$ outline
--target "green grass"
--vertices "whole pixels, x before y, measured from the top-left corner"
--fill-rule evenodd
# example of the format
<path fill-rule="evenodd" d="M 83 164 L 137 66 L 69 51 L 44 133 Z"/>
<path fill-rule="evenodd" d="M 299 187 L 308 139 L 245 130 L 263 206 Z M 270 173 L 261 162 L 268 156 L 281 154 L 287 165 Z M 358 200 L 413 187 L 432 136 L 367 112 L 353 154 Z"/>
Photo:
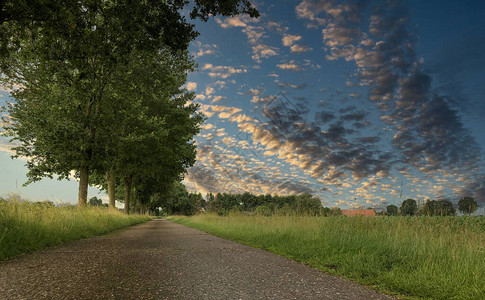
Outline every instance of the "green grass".
<path fill-rule="evenodd" d="M 485 299 L 485 218 L 481 217 L 310 217 L 283 216 L 260 217 L 235 214 L 225 218 L 213 215 L 203 215 L 191 217 L 169 217 L 170 220 L 222 237 L 276 253 L 331 273 L 336 274 L 385 292 L 404 297 L 415 297 L 435 299 Z"/>
<path fill-rule="evenodd" d="M 9 258 L 31 251 L 62 243 L 67 241 L 99 235 L 118 229 L 146 221 L 152 218 L 139 215 L 132 215 L 128 216 L 118 212 L 111 211 L 105 208 L 88 207 L 83 209 L 78 209 L 75 207 L 51 207 L 47 205 L 27 203 L 29 202 L 0 201 L 0 261 Z"/>

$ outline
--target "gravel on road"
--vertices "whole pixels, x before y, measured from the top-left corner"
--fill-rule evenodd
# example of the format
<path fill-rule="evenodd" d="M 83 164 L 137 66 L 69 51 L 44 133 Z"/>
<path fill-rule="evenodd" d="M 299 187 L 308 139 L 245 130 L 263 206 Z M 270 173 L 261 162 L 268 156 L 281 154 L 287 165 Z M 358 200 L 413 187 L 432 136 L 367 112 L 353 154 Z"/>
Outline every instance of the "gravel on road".
<path fill-rule="evenodd" d="M 164 220 L 155 220 L 106 235 L 72 242 L 25 255 L 0 263 L 0 299 L 266 299 L 396 299 L 371 289 L 268 252 L 219 238 L 209 234 Z"/>

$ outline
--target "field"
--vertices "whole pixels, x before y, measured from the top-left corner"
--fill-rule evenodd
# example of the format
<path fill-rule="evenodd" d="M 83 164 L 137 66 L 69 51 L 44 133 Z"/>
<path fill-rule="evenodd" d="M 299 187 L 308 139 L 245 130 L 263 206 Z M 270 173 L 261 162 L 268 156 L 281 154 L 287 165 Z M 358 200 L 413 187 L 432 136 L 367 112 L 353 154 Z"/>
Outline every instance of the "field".
<path fill-rule="evenodd" d="M 191 217 L 169 217 L 170 220 L 225 238 L 270 251 L 323 270 L 372 287 L 387 293 L 407 298 L 456 299 L 485 299 L 485 218 L 481 217 L 317 217 L 279 216 L 267 217 L 233 214 L 227 217 L 212 215 L 202 215 Z"/>
<path fill-rule="evenodd" d="M 114 212 L 104 208 L 89 207 L 82 209 L 78 209 L 75 207 L 54 207 L 50 205 L 40 204 L 35 204 L 27 202 L 0 201 L 0 261 L 20 254 L 58 244 L 71 240 L 89 237 L 102 234 L 125 227 L 146 221 L 151 218 L 146 216 L 134 215 L 128 216 L 119 212 Z"/>

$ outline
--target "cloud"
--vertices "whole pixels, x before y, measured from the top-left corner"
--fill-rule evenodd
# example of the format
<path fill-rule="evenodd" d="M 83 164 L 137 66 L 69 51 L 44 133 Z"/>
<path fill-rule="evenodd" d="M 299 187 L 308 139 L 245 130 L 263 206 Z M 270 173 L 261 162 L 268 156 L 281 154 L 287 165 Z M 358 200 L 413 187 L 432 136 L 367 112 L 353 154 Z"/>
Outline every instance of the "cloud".
<path fill-rule="evenodd" d="M 289 87 L 295 89 L 303 89 L 307 87 L 309 85 L 305 84 L 301 84 L 299 85 L 286 82 L 278 82 L 278 86 L 283 89 Z"/>
<path fill-rule="evenodd" d="M 362 111 L 358 112 L 357 112 L 344 115 L 341 116 L 340 119 L 346 121 L 364 121 L 366 118 L 367 113 Z"/>
<path fill-rule="evenodd" d="M 237 134 L 211 129 L 211 150 L 198 153 L 197 169 L 189 171 L 192 181 L 210 191 L 252 191 L 259 194 L 277 189 L 296 191 L 311 187 L 300 174 L 311 177 L 334 195 L 341 195 L 344 189 L 351 189 L 358 180 L 362 185 L 351 193 L 364 200 L 346 203 L 356 207 L 363 204 L 378 205 L 383 199 L 377 194 L 381 182 L 391 183 L 394 173 L 412 183 L 408 193 L 419 195 L 435 195 L 434 190 L 444 194 L 452 192 L 481 195 L 485 204 L 485 182 L 475 175 L 481 172 L 476 161 L 480 159 L 480 149 L 463 124 L 453 98 L 437 90 L 431 75 L 424 71 L 422 63 L 414 54 L 415 38 L 409 26 L 405 9 L 389 2 L 389 7 L 376 5 L 370 1 L 315 1 L 303 0 L 297 8 L 298 17 L 307 20 L 309 25 L 320 29 L 323 49 L 322 58 L 344 60 L 355 65 L 356 72 L 351 75 L 353 85 L 348 85 L 349 91 L 344 93 L 329 91 L 332 95 L 325 102 L 324 110 L 310 113 L 301 107 L 295 96 L 288 96 L 295 104 L 279 104 L 281 95 L 267 95 L 261 87 L 240 94 L 252 100 L 259 116 L 250 116 L 226 107 L 207 106 L 200 109 L 225 120 L 220 122 L 234 122 L 239 130 Z M 227 23 L 226 28 L 239 26 L 248 38 L 256 62 L 278 55 L 278 48 L 266 45 L 267 29 L 284 34 L 288 30 L 278 24 L 268 25 L 262 21 L 256 26 L 243 21 L 244 25 L 235 20 Z M 339 109 L 331 103 L 345 96 L 348 104 L 358 100 L 348 98 L 349 94 L 365 96 L 368 89 L 368 98 L 378 108 L 373 111 L 362 111 L 360 101 L 358 107 L 352 105 Z M 277 69 L 297 71 L 319 69 L 319 65 L 307 60 L 296 62 L 288 59 L 279 62 Z M 210 77 L 226 78 L 247 67 L 210 66 L 203 70 L 214 74 Z M 295 53 L 312 50 L 301 44 L 301 37 L 295 41 L 281 41 Z M 281 88 L 303 89 L 303 85 L 278 81 L 277 74 L 272 74 L 275 83 Z M 427 190 L 422 176 L 413 177 L 417 171 L 428 177 L 430 187 L 437 186 Z M 455 176 L 460 181 L 438 181 L 446 174 Z M 285 174 L 279 173 L 271 169 L 276 161 Z M 379 119 L 373 124 L 369 123 L 376 115 Z M 382 135 L 371 133 L 382 129 Z M 288 183 L 284 176 L 295 179 Z M 396 192 L 388 187 L 387 194 Z M 370 19 L 364 20 L 367 13 L 371 14 Z M 392 142 L 386 139 L 391 132 Z M 287 90 L 293 94 L 300 91 Z M 395 182 L 385 186 L 395 186 Z M 468 171 L 469 177 L 463 176 Z"/>
<path fill-rule="evenodd" d="M 196 90 L 197 87 L 197 83 L 193 82 L 187 82 L 186 87 L 186 88 L 188 91 L 192 91 Z"/>
<path fill-rule="evenodd" d="M 214 128 L 214 125 L 210 123 L 206 123 L 200 127 L 205 130 L 209 130 Z"/>
<path fill-rule="evenodd" d="M 14 155 L 17 153 L 11 148 L 16 147 L 13 144 L 1 141 L 0 142 L 0 152 L 4 152 L 8 153 L 12 155 Z"/>
<path fill-rule="evenodd" d="M 301 65 L 296 64 L 293 60 L 287 63 L 278 64 L 275 66 L 282 70 L 297 71 L 302 71 L 304 70 Z"/>
<path fill-rule="evenodd" d="M 206 87 L 205 91 L 205 95 L 208 96 L 214 93 L 214 88 L 210 87 Z"/>
<path fill-rule="evenodd" d="M 336 118 L 336 116 L 334 113 L 326 111 L 315 112 L 315 119 L 318 123 L 323 124 L 328 123 Z"/>
<path fill-rule="evenodd" d="M 248 69 L 240 68 L 240 69 L 229 66 L 215 66 L 211 64 L 208 63 L 203 66 L 202 70 L 207 71 L 208 71 L 208 75 L 211 77 L 219 77 L 224 79 L 229 77 L 234 74 L 246 73 Z"/>
<path fill-rule="evenodd" d="M 207 97 L 203 94 L 196 94 L 195 99 L 195 100 L 199 100 L 199 101 L 207 99 L 205 98 Z"/>
<path fill-rule="evenodd" d="M 217 113 L 219 118 L 224 119 L 230 118 L 233 115 L 242 111 L 240 108 L 232 107 L 217 105 L 201 105 L 201 110 L 204 114 L 208 115 L 209 113 L 209 117 Z"/>
<path fill-rule="evenodd" d="M 283 178 L 277 167 L 271 166 L 267 166 L 264 162 L 254 158 L 249 158 L 241 152 L 248 144 L 246 140 L 241 140 L 240 136 L 236 135 L 235 137 L 229 136 L 221 136 L 221 140 L 214 140 L 199 146 L 197 152 L 197 162 L 193 167 L 189 169 L 186 177 L 186 181 L 195 186 L 197 190 L 205 193 L 210 192 L 214 193 L 221 192 L 241 193 L 248 191 L 255 194 L 297 194 L 305 192 L 315 193 L 309 186 L 308 183 L 298 178 L 294 178 L 290 180 Z"/>
<path fill-rule="evenodd" d="M 271 102 L 278 97 L 275 95 L 270 95 L 268 96 L 262 96 L 264 97 L 254 96 L 252 97 L 251 102 L 256 103 L 266 103 Z"/>
<path fill-rule="evenodd" d="M 362 14 L 364 6 L 374 4 L 368 1 L 335 3 L 331 1 L 317 1 L 303 0 L 297 8 L 297 15 L 322 27 L 322 37 L 329 59 L 343 59 L 355 62 L 361 85 L 370 87 L 369 98 L 380 110 L 382 114 L 381 119 L 391 126 L 395 132 L 392 144 L 400 158 L 397 163 L 406 166 L 411 166 L 420 172 L 430 175 L 445 172 L 475 172 L 474 178 L 479 178 L 483 171 L 478 166 L 481 150 L 474 139 L 464 127 L 457 111 L 452 108 L 453 99 L 447 95 L 439 95 L 433 88 L 432 77 L 423 70 L 422 62 L 416 58 L 414 33 L 409 30 L 407 11 L 399 0 L 386 7 L 377 5 L 370 9 L 372 14 L 369 20 L 368 34 L 362 31 L 365 25 Z M 365 113 L 354 112 L 340 116 L 342 121 L 357 121 L 362 125 L 365 118 Z M 373 139 L 359 139 L 361 143 L 373 142 Z"/>
<path fill-rule="evenodd" d="M 238 16 L 229 17 L 222 20 L 219 18 L 215 18 L 216 22 L 223 28 L 225 29 L 235 27 L 247 27 L 249 23 L 253 23 L 258 22 L 258 19 L 254 19 L 246 15 L 236 15 Z"/>
<path fill-rule="evenodd" d="M 307 52 L 312 50 L 312 48 L 307 45 L 301 45 L 295 44 L 290 47 L 290 51 L 293 53 L 300 53 Z"/>
<path fill-rule="evenodd" d="M 281 25 L 280 23 L 272 21 L 268 21 L 259 26 L 250 25 L 250 23 L 257 23 L 261 19 L 254 19 L 244 15 L 240 15 L 228 18 L 223 21 L 216 17 L 216 21 L 222 28 L 241 27 L 243 33 L 247 36 L 248 42 L 252 47 L 252 59 L 258 64 L 262 62 L 262 59 L 266 59 L 270 57 L 278 55 L 278 48 L 267 44 L 262 40 L 267 39 L 266 29 L 282 34 L 287 31 L 288 28 Z"/>
<path fill-rule="evenodd" d="M 200 106 L 200 112 L 202 112 L 205 116 L 209 118 L 213 116 L 215 113 L 210 110 L 210 105 L 202 104 Z M 202 95 L 202 96 L 206 97 L 203 95 Z"/>
<path fill-rule="evenodd" d="M 354 129 L 346 128 L 342 122 L 332 123 L 323 129 L 315 125 L 306 123 L 300 112 L 288 112 L 288 105 L 281 104 L 276 98 L 270 104 L 279 103 L 273 107 L 264 106 L 265 115 L 270 121 L 258 125 L 250 122 L 237 124 L 240 130 L 251 135 L 253 143 L 262 145 L 266 150 L 266 155 L 273 153 L 277 154 L 279 159 L 299 168 L 309 175 L 315 178 L 325 178 L 327 184 L 341 185 L 336 178 L 346 176 L 344 171 L 350 171 L 354 178 L 358 179 L 378 173 L 385 174 L 389 173 L 392 155 L 378 150 L 370 146 L 370 139 L 359 140 L 353 145 L 347 137 L 356 133 Z M 330 121 L 335 118 L 327 117 Z"/>
<path fill-rule="evenodd" d="M 300 40 L 301 40 L 302 37 L 298 35 L 285 34 L 282 39 L 282 41 L 283 45 L 289 47 L 293 45 L 296 42 Z"/>
<path fill-rule="evenodd" d="M 330 0 L 314 1 L 308 0 L 304 0 L 297 6 L 295 10 L 298 18 L 301 18 L 318 22 L 321 26 L 326 20 L 317 17 L 321 12 L 327 10 L 328 12 L 331 8 L 333 9 L 332 5 L 334 1 Z"/>
<path fill-rule="evenodd" d="M 230 119 L 231 122 L 241 123 L 245 123 L 250 122 L 255 123 L 259 122 L 257 120 L 244 114 L 234 114 Z"/>
<path fill-rule="evenodd" d="M 288 29 L 288 27 L 284 26 L 280 23 L 273 21 L 267 21 L 265 27 L 272 31 L 274 31 L 280 34 L 284 34 Z"/>
<path fill-rule="evenodd" d="M 355 27 L 341 27 L 335 24 L 330 24 L 322 30 L 323 40 L 327 46 L 332 47 L 345 46 L 357 40 L 360 36 L 361 32 L 359 28 Z"/>
<path fill-rule="evenodd" d="M 193 54 L 194 58 L 198 58 L 205 55 L 211 54 L 215 54 L 217 50 L 217 45 L 215 44 L 203 44 L 197 41 L 195 44 L 198 48 L 198 50 L 194 53 Z"/>
<path fill-rule="evenodd" d="M 253 54 L 252 58 L 255 62 L 260 63 L 262 62 L 261 58 L 268 58 L 272 56 L 276 56 L 278 54 L 277 51 L 279 49 L 263 44 L 259 44 L 257 45 L 252 47 Z"/>
<path fill-rule="evenodd" d="M 226 97 L 222 96 L 217 96 L 212 99 L 212 103 L 214 103 L 218 101 L 226 99 Z"/>
<path fill-rule="evenodd" d="M 249 43 L 255 45 L 261 43 L 261 39 L 267 37 L 265 34 L 264 27 L 258 26 L 247 26 L 249 27 L 243 29 L 242 32 L 247 36 L 248 40 Z"/>

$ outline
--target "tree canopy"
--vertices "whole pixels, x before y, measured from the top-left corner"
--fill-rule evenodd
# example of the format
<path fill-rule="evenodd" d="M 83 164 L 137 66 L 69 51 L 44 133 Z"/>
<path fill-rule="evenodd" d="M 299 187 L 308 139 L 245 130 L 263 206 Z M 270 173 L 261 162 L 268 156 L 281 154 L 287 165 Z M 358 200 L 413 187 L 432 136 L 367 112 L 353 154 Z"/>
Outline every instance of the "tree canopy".
<path fill-rule="evenodd" d="M 413 199 L 406 199 L 402 204 L 400 210 L 402 215 L 405 216 L 411 216 L 415 215 L 418 209 L 416 201 Z"/>
<path fill-rule="evenodd" d="M 476 211 L 478 207 L 478 203 L 471 197 L 465 197 L 461 199 L 460 199 L 458 203 L 458 210 L 464 214 L 470 214 Z"/>
<path fill-rule="evenodd" d="M 146 153 L 167 153 L 169 164 L 161 164 L 173 172 L 182 172 L 194 162 L 194 146 L 190 141 L 196 132 L 201 119 L 194 115 L 196 107 L 192 105 L 185 106 L 191 95 L 179 89 L 185 81 L 186 72 L 193 68 L 187 53 L 188 45 L 198 34 L 182 13 L 191 4 L 185 0 L 150 1 L 106 0 L 36 0 L 24 2 L 5 0 L 0 5 L 0 70 L 3 75 L 0 80 L 12 90 L 11 94 L 17 103 L 7 110 L 13 121 L 5 132 L 20 144 L 15 149 L 16 155 L 27 158 L 29 182 L 56 175 L 60 178 L 69 178 L 74 171 L 79 180 L 78 205 L 86 205 L 89 176 L 120 169 L 114 165 L 123 165 L 125 180 L 132 181 L 135 171 L 129 168 L 137 161 L 137 172 L 154 165 Z M 210 15 L 232 16 L 242 12 L 256 18 L 259 14 L 247 0 L 197 0 L 192 4 L 190 17 L 206 21 Z M 168 75 L 159 73 L 162 69 L 153 58 L 161 59 L 172 68 Z M 137 72 L 145 72 L 153 77 L 141 76 L 143 82 L 130 81 Z M 155 107 L 155 114 L 148 113 Z M 119 146 L 121 151 L 112 151 Z"/>
<path fill-rule="evenodd" d="M 399 212 L 399 210 L 397 206 L 395 205 L 388 205 L 386 209 L 387 213 L 387 215 L 392 216 L 397 216 Z"/>

